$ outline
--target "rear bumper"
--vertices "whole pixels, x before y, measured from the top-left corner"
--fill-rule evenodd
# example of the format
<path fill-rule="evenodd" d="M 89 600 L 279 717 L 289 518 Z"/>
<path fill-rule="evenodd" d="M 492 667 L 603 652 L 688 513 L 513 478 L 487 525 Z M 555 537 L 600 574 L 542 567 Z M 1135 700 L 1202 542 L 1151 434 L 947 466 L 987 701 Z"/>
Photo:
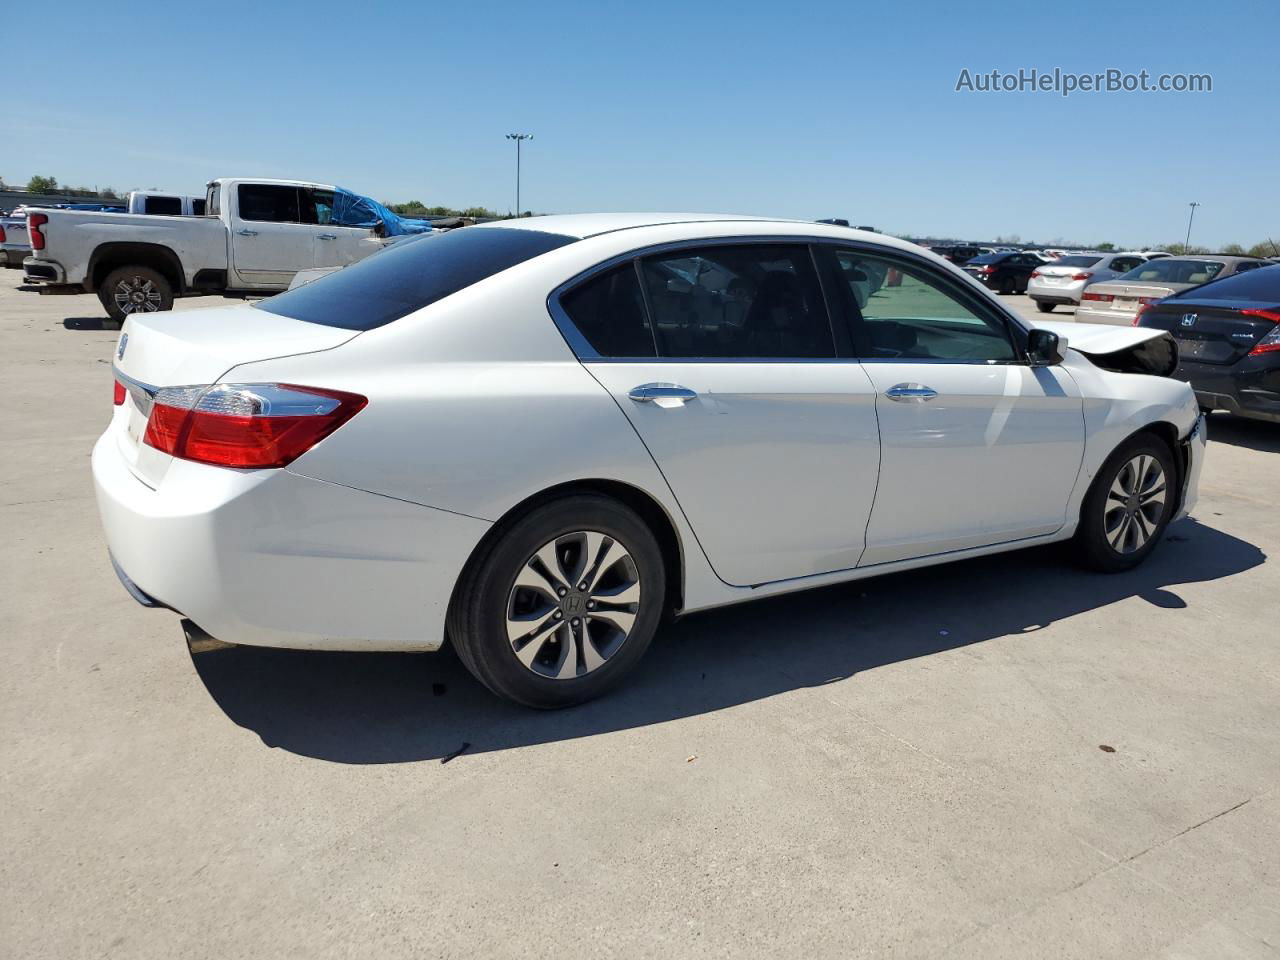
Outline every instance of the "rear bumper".
<path fill-rule="evenodd" d="M 1083 322 L 1122 326 L 1132 326 L 1135 314 L 1099 309 L 1088 306 L 1082 302 L 1077 308 L 1074 319 L 1078 322 Z"/>
<path fill-rule="evenodd" d="M 470 553 L 490 526 L 487 522 L 297 476 L 285 470 L 236 471 L 176 460 L 154 491 L 129 471 L 112 429 L 93 448 L 92 466 L 98 505 L 112 561 L 129 593 L 143 605 L 166 607 L 183 614 L 212 636 L 229 643 L 309 649 L 368 650 L 435 650 L 443 643 L 445 616 L 453 586 Z"/>
<path fill-rule="evenodd" d="M 21 262 L 27 279 L 44 283 L 61 284 L 66 283 L 66 272 L 62 265 L 54 261 L 40 259 L 32 256 L 28 256 Z"/>
<path fill-rule="evenodd" d="M 30 248 L 26 247 L 18 248 L 0 247 L 0 261 L 5 267 L 13 269 L 22 269 L 25 258 L 30 255 Z"/>
<path fill-rule="evenodd" d="M 1190 383 L 1201 406 L 1221 410 L 1240 416 L 1280 423 L 1280 352 L 1253 357 L 1246 357 L 1229 366 L 1183 361 L 1175 372 L 1174 376 Z"/>
<path fill-rule="evenodd" d="M 1046 284 L 1039 277 L 1028 280 L 1026 293 L 1032 299 L 1038 302 L 1066 305 L 1075 305 L 1080 303 L 1080 299 L 1084 289 L 1084 283 L 1079 281 L 1068 284 Z"/>

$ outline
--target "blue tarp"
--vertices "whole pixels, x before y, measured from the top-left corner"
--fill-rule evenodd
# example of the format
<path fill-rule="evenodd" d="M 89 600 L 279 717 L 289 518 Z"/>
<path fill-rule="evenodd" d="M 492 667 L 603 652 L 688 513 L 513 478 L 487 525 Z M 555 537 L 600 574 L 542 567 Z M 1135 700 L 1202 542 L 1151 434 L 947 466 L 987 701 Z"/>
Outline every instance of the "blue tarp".
<path fill-rule="evenodd" d="M 433 227 L 429 221 L 402 217 L 371 198 L 360 196 L 341 188 L 337 188 L 330 222 L 340 225 L 373 228 L 379 220 L 383 223 L 386 236 L 398 236 L 430 232 Z"/>

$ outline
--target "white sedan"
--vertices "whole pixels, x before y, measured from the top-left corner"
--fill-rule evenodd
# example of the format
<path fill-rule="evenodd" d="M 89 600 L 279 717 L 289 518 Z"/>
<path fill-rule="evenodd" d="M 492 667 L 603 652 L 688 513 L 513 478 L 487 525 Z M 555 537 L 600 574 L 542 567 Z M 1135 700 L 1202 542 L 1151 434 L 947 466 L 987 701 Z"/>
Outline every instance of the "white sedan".
<path fill-rule="evenodd" d="M 472 227 L 402 246 L 253 306 L 129 317 L 115 351 L 115 416 L 92 453 L 97 496 L 114 566 L 136 600 L 177 611 L 210 637 L 237 644 L 340 650 L 436 650 L 447 641 L 490 690 L 533 707 L 564 706 L 594 697 L 633 668 L 665 616 L 1053 541 L 1072 540 L 1082 558 L 1102 571 L 1128 570 L 1155 549 L 1166 526 L 1193 506 L 1206 435 L 1191 387 L 1168 377 L 1177 362 L 1172 339 L 1161 330 L 1065 324 L 1032 328 L 956 267 L 910 243 L 837 226 L 720 215 L 547 216 Z"/>

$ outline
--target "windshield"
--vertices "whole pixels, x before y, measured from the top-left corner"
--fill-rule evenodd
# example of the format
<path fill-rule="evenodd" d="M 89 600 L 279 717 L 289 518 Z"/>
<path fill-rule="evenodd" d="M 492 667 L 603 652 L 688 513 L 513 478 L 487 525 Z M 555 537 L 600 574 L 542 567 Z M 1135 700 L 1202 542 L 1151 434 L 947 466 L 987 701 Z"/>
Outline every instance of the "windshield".
<path fill-rule="evenodd" d="M 356 264 L 254 305 L 259 309 L 307 322 L 354 330 L 369 330 L 389 323 L 515 265 L 575 241 L 573 237 L 526 229 L 471 227 L 440 234 L 420 234 L 416 238 L 389 247 Z"/>
<path fill-rule="evenodd" d="M 1152 282 L 1200 284 L 1212 279 L 1224 269 L 1224 263 L 1215 261 L 1165 258 L 1146 262 L 1117 278 L 1118 281 Z"/>

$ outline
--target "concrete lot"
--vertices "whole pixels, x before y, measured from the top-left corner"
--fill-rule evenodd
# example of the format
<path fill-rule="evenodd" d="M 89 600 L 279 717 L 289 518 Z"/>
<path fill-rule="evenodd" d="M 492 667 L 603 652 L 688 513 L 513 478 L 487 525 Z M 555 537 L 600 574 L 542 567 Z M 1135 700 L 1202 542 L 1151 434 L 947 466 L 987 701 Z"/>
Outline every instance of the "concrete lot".
<path fill-rule="evenodd" d="M 0 272 L 0 474 L 3 590 L 0 594 L 0 957 L 484 957 L 1276 957 L 1280 951 L 1280 586 L 1271 556 L 1280 549 L 1280 427 L 1214 417 L 1197 519 L 1176 525 L 1151 561 L 1134 573 L 1110 578 L 1073 569 L 1053 550 L 1033 550 L 690 617 L 659 637 L 633 683 L 606 700 L 562 714 L 534 714 L 494 700 L 448 655 L 343 655 L 239 649 L 189 656 L 174 615 L 135 606 L 109 569 L 88 478 L 89 448 L 109 416 L 113 331 L 93 298 L 40 297 L 16 289 L 17 272 Z M 221 305 L 210 299 L 179 302 L 180 310 Z"/>

